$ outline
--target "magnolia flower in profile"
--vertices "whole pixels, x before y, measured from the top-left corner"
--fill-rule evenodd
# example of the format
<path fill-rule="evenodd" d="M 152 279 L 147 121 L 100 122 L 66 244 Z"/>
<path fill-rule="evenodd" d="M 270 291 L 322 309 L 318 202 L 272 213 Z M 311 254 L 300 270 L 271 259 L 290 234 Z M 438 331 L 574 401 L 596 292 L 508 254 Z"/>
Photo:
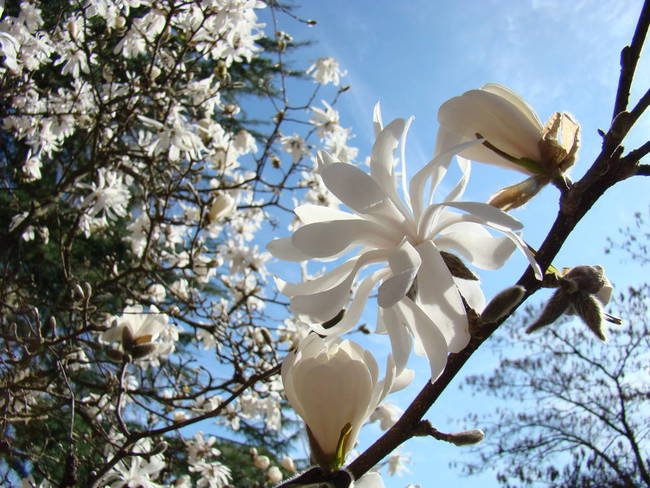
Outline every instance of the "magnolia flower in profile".
<path fill-rule="evenodd" d="M 502 189 L 491 198 L 490 203 L 504 210 L 520 207 L 531 198 L 545 185 L 555 179 L 566 185 L 565 172 L 575 163 L 580 143 L 580 126 L 569 113 L 555 112 L 544 126 L 534 111 L 522 98 L 506 87 L 496 84 L 486 84 L 481 89 L 471 90 L 444 103 L 438 111 L 439 130 L 437 138 L 437 151 L 442 152 L 464 141 L 480 139 L 482 144 L 469 147 L 460 153 L 463 157 L 477 161 L 517 170 L 527 174 L 529 178 L 518 184 Z"/>
<path fill-rule="evenodd" d="M 321 335 L 341 334 L 351 329 L 358 321 L 369 296 L 378 283 L 379 332 L 389 333 L 398 374 L 403 370 L 415 339 L 418 350 L 426 354 L 431 366 L 432 381 L 436 379 L 445 366 L 448 352 L 460 352 L 469 341 L 468 321 L 463 299 L 474 308 L 481 308 L 483 298 L 475 277 L 457 255 L 481 269 L 495 269 L 503 264 L 517 246 L 526 254 L 540 279 L 539 267 L 516 231 L 522 228 L 521 222 L 489 204 L 459 201 L 469 178 L 469 162 L 461 158 L 459 162 L 462 174 L 460 180 L 440 203 L 432 203 L 433 196 L 454 154 L 481 143 L 477 141 L 466 142 L 439 155 L 416 173 L 406 189 L 404 142 L 401 153 L 402 197 L 398 190 L 393 152 L 400 140 L 404 141 L 409 123 L 399 118 L 383 128 L 378 106 L 375 111 L 376 140 L 370 159 L 370 175 L 351 164 L 335 162 L 326 152 L 319 155 L 319 173 L 326 187 L 355 214 L 332 208 L 312 205 L 300 206 L 294 210 L 302 224 L 291 237 L 278 239 L 269 243 L 268 249 L 277 258 L 293 261 L 337 259 L 355 248 L 356 254 L 331 271 L 304 283 L 292 284 L 277 280 L 280 291 L 289 296 L 293 312 Z M 367 274 L 354 288 L 357 276 L 363 268 L 382 262 L 388 265 Z M 485 227 L 499 231 L 504 237 L 494 237 Z"/>
<path fill-rule="evenodd" d="M 299 346 L 296 352 L 289 353 L 282 363 L 281 374 L 285 393 L 291 405 L 306 424 L 311 450 L 312 460 L 326 470 L 334 470 L 343 464 L 346 454 L 354 447 L 360 428 L 379 403 L 388 393 L 393 383 L 394 365 L 389 357 L 386 379 L 378 380 L 378 366 L 372 354 L 353 342 L 334 338 L 323 338 L 311 333 Z"/>

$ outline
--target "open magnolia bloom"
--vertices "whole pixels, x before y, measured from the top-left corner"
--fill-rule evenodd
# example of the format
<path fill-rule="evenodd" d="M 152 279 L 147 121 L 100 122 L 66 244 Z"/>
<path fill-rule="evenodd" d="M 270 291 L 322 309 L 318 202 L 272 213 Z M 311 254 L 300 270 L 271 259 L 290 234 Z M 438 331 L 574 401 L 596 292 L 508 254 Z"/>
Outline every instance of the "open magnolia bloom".
<path fill-rule="evenodd" d="M 346 455 L 354 446 L 360 428 L 394 385 L 395 364 L 389 356 L 385 380 L 378 381 L 378 366 L 372 354 L 353 342 L 332 337 L 322 338 L 312 333 L 300 343 L 296 352 L 289 353 L 282 363 L 281 374 L 285 393 L 291 405 L 306 424 L 309 437 L 312 459 L 326 470 L 334 470 L 343 464 Z"/>
<path fill-rule="evenodd" d="M 529 174 L 529 178 L 520 183 L 503 189 L 493 196 L 489 203 L 505 210 L 521 206 L 533 196 L 546 184 L 556 178 L 563 179 L 566 171 L 574 164 L 580 144 L 580 125 L 567 113 L 554 112 L 544 127 L 534 111 L 523 99 L 506 87 L 496 84 L 486 84 L 481 89 L 471 90 L 444 103 L 440 108 L 438 114 L 439 129 L 437 137 L 437 152 L 443 152 L 464 141 L 483 139 L 482 144 L 470 147 L 459 153 L 464 157 L 475 161 L 488 163 L 517 170 Z"/>
<path fill-rule="evenodd" d="M 379 284 L 377 298 L 380 316 L 378 331 L 389 333 L 398 373 L 402 370 L 411 351 L 413 338 L 430 361 L 432 380 L 436 379 L 445 366 L 448 352 L 461 351 L 469 341 L 468 323 L 463 298 L 472 306 L 481 307 L 482 295 L 476 281 L 457 277 L 469 273 L 455 253 L 481 269 L 496 269 L 504 263 L 516 246 L 521 248 L 540 277 L 539 267 L 516 231 L 521 230 L 521 223 L 509 215 L 485 203 L 459 202 L 469 177 L 469 161 L 459 159 L 463 177 L 440 203 L 431 203 L 436 188 L 444 176 L 451 159 L 456 153 L 481 143 L 473 141 L 461 144 L 438 156 L 414 175 L 407 190 L 405 179 L 404 142 L 401 151 L 403 200 L 398 191 L 393 153 L 400 140 L 404 141 L 410 121 L 396 119 L 383 129 L 378 106 L 375 111 L 376 141 L 372 150 L 369 175 L 352 164 L 334 162 L 326 152 L 319 155 L 319 173 L 328 189 L 356 214 L 314 205 L 302 205 L 294 210 L 303 225 L 290 237 L 269 242 L 268 249 L 275 257 L 292 261 L 338 258 L 355 248 L 356 254 L 331 271 L 305 283 L 292 284 L 277 280 L 280 290 L 290 297 L 292 311 L 321 335 L 341 334 L 351 329 L 359 319 L 370 293 Z M 383 262 L 388 264 L 366 274 L 351 294 L 358 273 L 365 267 Z M 499 230 L 505 237 L 493 237 L 485 227 Z"/>

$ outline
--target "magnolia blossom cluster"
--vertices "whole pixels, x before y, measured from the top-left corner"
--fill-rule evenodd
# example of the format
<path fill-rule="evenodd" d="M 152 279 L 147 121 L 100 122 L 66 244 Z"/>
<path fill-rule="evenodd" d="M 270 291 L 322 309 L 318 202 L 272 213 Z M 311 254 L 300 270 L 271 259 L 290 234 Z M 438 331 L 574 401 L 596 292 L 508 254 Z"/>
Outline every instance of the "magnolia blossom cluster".
<path fill-rule="evenodd" d="M 326 149 L 343 161 L 353 161 L 358 151 L 351 144 L 353 133 L 341 125 L 335 107 L 325 100 L 317 107 L 276 96 L 275 85 L 292 73 L 276 66 L 279 54 L 294 44 L 290 34 L 270 32 L 261 19 L 272 4 L 255 0 L 202 1 L 83 0 L 56 12 L 47 1 L 27 0 L 0 4 L 0 81 L 5 111 L 0 114 L 3 140 L 10 141 L 11 165 L 2 171 L 10 188 L 3 225 L 14 255 L 29 256 L 39 263 L 2 289 L 2 326 L 16 319 L 29 337 L 7 345 L 7 349 L 37 340 L 41 345 L 22 372 L 5 376 L 17 393 L 10 403 L 18 418 L 31 418 L 37 405 L 60 405 L 61 391 L 90 424 L 92 432 L 104 432 L 112 448 L 93 458 L 111 464 L 102 478 L 108 486 L 226 486 L 232 474 L 212 437 L 185 440 L 193 469 L 173 480 L 166 467 L 174 462 L 173 453 L 145 436 L 147 430 L 183 428 L 203 416 L 215 416 L 220 427 L 241 432 L 242 424 L 282 436 L 282 386 L 278 378 L 260 380 L 253 389 L 240 388 L 252 377 L 272 369 L 282 354 L 304 334 L 304 326 L 287 318 L 286 327 L 277 327 L 266 310 L 275 293 L 268 290 L 268 253 L 258 237 L 275 220 L 274 208 L 288 208 L 291 196 L 285 187 L 304 188 L 315 203 L 331 197 L 319 176 L 314 177 L 315 149 Z M 308 70 L 318 84 L 338 86 L 343 74 L 334 58 L 321 58 Z M 249 92 L 268 102 L 268 126 L 260 127 L 248 119 Z M 268 483 L 275 483 L 292 470 L 279 464 L 263 472 Z M 130 433 L 137 429 L 145 433 L 141 445 L 129 445 Z M 25 277 L 41 271 L 40 291 Z M 50 381 L 53 367 L 62 368 L 61 384 Z M 40 318 L 38 309 L 53 315 Z"/>
<path fill-rule="evenodd" d="M 505 211 L 523 205 L 546 184 L 570 185 L 566 172 L 574 163 L 579 146 L 579 126 L 569 114 L 555 113 L 544 128 L 531 108 L 517 95 L 501 85 L 489 84 L 443 103 L 438 114 L 440 125 L 434 158 L 417 171 L 408 183 L 405 150 L 406 135 L 412 120 L 397 119 L 384 126 L 378 105 L 374 114 L 375 140 L 369 159 L 369 173 L 337 154 L 319 153 L 314 178 L 323 196 L 314 200 L 312 191 L 294 211 L 299 221 L 292 224 L 293 235 L 271 241 L 266 248 L 278 259 L 306 263 L 314 260 L 335 261 L 337 265 L 316 276 L 309 276 L 299 284 L 276 279 L 278 289 L 290 299 L 290 308 L 300 322 L 308 324 L 313 333 L 303 337 L 283 363 L 282 375 L 287 398 L 306 423 L 313 461 L 326 470 L 338 469 L 353 446 L 360 428 L 367 421 L 379 420 L 382 429 L 390 428 L 401 416 L 400 408 L 380 401 L 394 388 L 393 381 L 406 385 L 413 377 L 405 367 L 412 349 L 428 358 L 434 382 L 446 367 L 448 354 L 461 352 L 470 341 L 469 312 L 479 316 L 486 305 L 478 277 L 467 265 L 488 271 L 501 267 L 517 248 L 523 253 L 538 280 L 543 275 L 529 246 L 521 238 L 522 223 Z M 486 203 L 461 200 L 470 178 L 470 159 L 508 167 L 531 175 L 525 182 L 500 191 Z M 373 293 L 377 303 L 377 333 L 389 335 L 392 351 L 383 381 L 377 381 L 377 365 L 371 354 L 352 342 L 337 338 L 357 326 Z M 442 195 L 442 183 L 454 157 L 460 170 L 460 179 Z M 327 105 L 316 113 L 322 132 L 338 116 Z M 404 471 L 403 457 L 396 453 L 387 461 L 392 474 Z M 574 299 L 599 304 L 590 294 L 573 292 Z M 501 295 L 486 308 L 487 321 L 495 315 L 495 303 L 503 301 Z M 514 287 L 513 300 L 521 300 L 525 290 Z M 572 304 L 569 300 L 556 316 Z"/>

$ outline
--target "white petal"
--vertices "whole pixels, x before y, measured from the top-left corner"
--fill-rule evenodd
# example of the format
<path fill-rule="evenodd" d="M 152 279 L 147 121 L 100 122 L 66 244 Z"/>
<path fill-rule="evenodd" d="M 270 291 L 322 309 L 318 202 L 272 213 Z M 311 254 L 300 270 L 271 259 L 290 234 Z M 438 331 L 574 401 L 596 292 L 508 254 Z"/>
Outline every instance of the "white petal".
<path fill-rule="evenodd" d="M 388 257 L 389 266 L 392 273 L 390 277 L 383 282 L 378 291 L 378 305 L 381 307 L 390 307 L 405 296 L 412 284 L 421 264 L 421 259 L 417 251 L 408 241 L 404 240 L 400 246 Z"/>
<path fill-rule="evenodd" d="M 507 213 L 500 210 L 490 205 L 479 202 L 447 202 L 440 204 L 445 206 L 459 209 L 475 216 L 489 225 L 503 227 L 512 230 L 522 230 L 523 224 L 518 220 Z"/>
<path fill-rule="evenodd" d="M 443 232 L 437 235 L 434 239 L 436 246 L 441 249 L 458 253 L 472 264 L 482 269 L 499 269 L 512 254 L 516 248 L 515 244 L 507 237 L 494 237 L 483 227 L 479 224 L 461 222 L 453 225 Z"/>
<path fill-rule="evenodd" d="M 383 129 L 383 125 L 381 111 L 381 107 L 378 101 L 373 108 L 373 123 L 374 133 L 375 139 Z"/>
<path fill-rule="evenodd" d="M 275 257 L 282 260 L 291 261 L 303 261 L 311 258 L 298 249 L 293 243 L 291 236 L 286 238 L 281 238 L 272 240 L 266 245 L 266 249 Z"/>
<path fill-rule="evenodd" d="M 334 326 L 326 329 L 320 324 L 311 324 L 311 329 L 318 334 L 326 336 L 340 336 L 353 328 L 358 322 L 366 304 L 369 296 L 377 282 L 388 273 L 388 270 L 382 269 L 374 273 L 370 276 L 364 279 L 355 291 L 354 296 L 342 319 Z"/>
<path fill-rule="evenodd" d="M 354 266 L 346 278 L 332 288 L 316 293 L 308 295 L 298 295 L 291 298 L 291 309 L 305 321 L 325 322 L 336 316 L 346 305 L 350 297 L 350 293 L 352 284 L 357 272 L 364 266 L 368 264 L 386 259 L 387 255 L 387 251 L 368 251 L 355 262 Z"/>
<path fill-rule="evenodd" d="M 449 271 L 433 242 L 427 241 L 416 247 L 422 258 L 422 264 L 417 278 L 418 282 L 418 289 L 417 302 L 440 330 L 446 339 L 450 352 L 458 352 L 466 346 L 469 340 L 468 323 L 466 313 L 459 292 Z M 426 352 L 427 344 L 423 344 Z"/>
<path fill-rule="evenodd" d="M 328 272 L 321 275 L 316 278 L 300 283 L 287 283 L 277 277 L 273 277 L 280 292 L 288 296 L 312 294 L 331 288 L 344 280 L 357 264 L 358 258 L 347 261 L 341 265 Z"/>
<path fill-rule="evenodd" d="M 468 148 L 480 144 L 476 139 L 459 145 L 455 145 L 436 155 L 431 161 L 415 174 L 411 180 L 409 190 L 410 199 L 414 215 L 416 221 L 419 221 L 424 210 L 425 205 L 428 204 L 428 198 L 425 203 L 424 192 L 428 178 L 431 178 L 430 187 L 431 196 L 446 173 L 448 167 L 452 157 L 456 154 Z"/>
<path fill-rule="evenodd" d="M 384 190 L 388 195 L 395 195 L 395 183 L 393 178 L 394 170 L 394 161 L 393 152 L 397 146 L 405 127 L 405 121 L 402 119 L 395 119 L 379 133 L 376 139 L 372 149 L 370 165 L 372 177 Z"/>
<path fill-rule="evenodd" d="M 484 309 L 486 304 L 484 295 L 481 288 L 479 281 L 472 280 L 454 279 L 455 282 L 462 296 L 469 306 L 475 311 L 480 313 Z"/>
<path fill-rule="evenodd" d="M 478 132 L 488 141 L 502 151 L 516 158 L 526 157 L 538 161 L 542 158 L 537 144 L 541 138 L 542 128 L 541 123 L 530 119 L 528 111 L 522 111 L 521 104 L 513 104 L 509 99 L 486 90 L 471 90 L 458 97 L 451 98 L 441 106 L 438 113 L 438 121 L 446 130 L 460 134 L 464 137 L 469 138 L 475 137 Z M 464 152 L 463 157 L 474 159 Z"/>
<path fill-rule="evenodd" d="M 471 172 L 471 161 L 456 154 L 456 159 L 459 167 L 461 171 L 461 177 L 456 185 L 449 193 L 445 198 L 444 201 L 448 202 L 457 200 L 464 192 L 468 183 Z"/>
<path fill-rule="evenodd" d="M 362 214 L 370 212 L 374 209 L 384 204 L 387 198 L 387 194 L 373 178 L 355 166 L 345 163 L 334 163 L 326 166 L 322 169 L 320 173 L 324 183 L 333 194 L 354 211 Z"/>
<path fill-rule="evenodd" d="M 391 389 L 391 393 L 394 392 L 399 391 L 405 388 L 411 384 L 415 376 L 415 370 L 406 368 L 394 379 Z"/>
<path fill-rule="evenodd" d="M 364 220 L 337 220 L 339 221 L 321 222 L 306 225 L 298 229 L 291 238 L 294 246 L 301 250 L 304 254 L 315 258 L 332 257 L 344 252 L 353 245 L 360 244 L 378 248 L 395 246 L 397 238 L 394 232 L 376 223 Z"/>
<path fill-rule="evenodd" d="M 380 474 L 376 472 L 368 472 L 359 479 L 360 480 L 355 481 L 351 488 L 385 488 L 382 478 Z"/>
<path fill-rule="evenodd" d="M 481 90 L 493 93 L 507 100 L 516 107 L 523 114 L 528 118 L 531 124 L 537 127 L 542 127 L 542 123 L 530 105 L 517 94 L 508 88 L 502 85 L 494 83 L 488 83 L 481 87 Z"/>
<path fill-rule="evenodd" d="M 319 222 L 324 222 L 338 220 L 349 220 L 358 219 L 358 217 L 352 214 L 330 207 L 319 205 L 306 204 L 298 206 L 293 210 L 303 224 L 309 224 Z"/>
<path fill-rule="evenodd" d="M 398 306 L 394 306 L 389 308 L 379 309 L 379 319 L 389 335 L 393 355 L 396 367 L 396 372 L 399 376 L 404 369 L 412 348 L 412 338 L 404 318 L 400 315 Z"/>
<path fill-rule="evenodd" d="M 447 363 L 448 349 L 446 340 L 441 332 L 422 309 L 415 304 L 410 299 L 406 298 L 397 305 L 408 322 L 414 334 L 418 336 L 420 342 L 423 347 L 431 368 L 431 382 L 435 381 L 443 371 Z"/>

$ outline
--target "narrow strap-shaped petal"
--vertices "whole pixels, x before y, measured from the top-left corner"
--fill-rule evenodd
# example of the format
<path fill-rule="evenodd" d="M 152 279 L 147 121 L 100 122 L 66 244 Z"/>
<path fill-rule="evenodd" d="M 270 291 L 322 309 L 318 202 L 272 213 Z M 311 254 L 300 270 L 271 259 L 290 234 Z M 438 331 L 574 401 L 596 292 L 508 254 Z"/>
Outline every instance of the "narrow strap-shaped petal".
<path fill-rule="evenodd" d="M 401 314 L 415 335 L 417 335 L 430 365 L 431 377 L 431 382 L 434 382 L 440 375 L 446 366 L 448 353 L 448 347 L 446 339 L 442 332 L 425 312 L 408 298 L 406 298 L 397 304 Z"/>
<path fill-rule="evenodd" d="M 357 216 L 334 208 L 320 205 L 308 204 L 298 206 L 293 210 L 303 224 L 309 224 L 319 222 L 324 222 L 336 220 L 347 220 L 360 219 Z"/>
<path fill-rule="evenodd" d="M 377 223 L 364 220 L 336 220 L 338 221 L 320 222 L 306 225 L 298 229 L 291 238 L 293 245 L 306 255 L 315 258 L 321 258 L 338 256 L 354 245 L 360 244 L 378 248 L 391 247 L 397 244 L 402 236 L 398 233 L 392 232 L 388 228 Z"/>
<path fill-rule="evenodd" d="M 266 245 L 266 249 L 276 258 L 283 260 L 296 262 L 308 260 L 311 256 L 305 254 L 294 245 L 291 237 L 281 238 L 272 240 Z"/>
<path fill-rule="evenodd" d="M 385 203 L 388 196 L 385 190 L 369 175 L 352 164 L 342 163 L 333 163 L 324 167 L 320 172 L 323 181 L 330 191 L 346 205 L 357 213 L 363 214 L 368 213 Z"/>
<path fill-rule="evenodd" d="M 391 276 L 384 281 L 379 288 L 377 300 L 380 307 L 390 307 L 405 296 L 412 284 L 421 264 L 421 259 L 416 249 L 405 239 L 404 239 L 398 248 L 393 251 L 388 258 L 388 261 L 391 272 Z"/>
<path fill-rule="evenodd" d="M 399 375 L 404 369 L 410 355 L 412 348 L 412 339 L 410 331 L 403 316 L 401 315 L 397 306 L 386 308 L 379 308 L 379 319 L 388 333 L 391 344 L 392 352 L 396 367 L 396 374 Z"/>
<path fill-rule="evenodd" d="M 415 221 L 419 222 L 425 206 L 424 192 L 428 179 L 431 178 L 430 187 L 431 196 L 446 173 L 448 167 L 452 157 L 456 154 L 481 142 L 477 140 L 471 141 L 456 145 L 437 155 L 426 165 L 415 174 L 411 180 L 409 190 L 410 200 L 412 207 Z"/>
<path fill-rule="evenodd" d="M 358 271 L 366 265 L 386 259 L 388 253 L 384 250 L 367 251 L 357 260 L 346 278 L 332 288 L 312 294 L 306 295 L 297 295 L 292 297 L 291 302 L 291 309 L 302 319 L 307 322 L 325 322 L 336 316 L 346 305 L 350 297 L 350 292 L 353 281 Z"/>
<path fill-rule="evenodd" d="M 458 290 L 450 272 L 435 245 L 429 240 L 416 247 L 422 258 L 422 263 L 418 277 L 418 289 L 417 302 L 431 319 L 438 327 L 446 339 L 451 352 L 458 352 L 469 342 L 468 322 L 464 306 Z"/>
<path fill-rule="evenodd" d="M 373 108 L 373 125 L 375 139 L 379 134 L 383 129 L 383 125 L 380 102 L 377 102 Z"/>
<path fill-rule="evenodd" d="M 330 288 L 336 285 L 346 278 L 355 266 L 359 258 L 354 258 L 347 261 L 341 265 L 313 279 L 299 283 L 288 283 L 276 277 L 274 278 L 277 287 L 280 292 L 288 296 L 303 295 L 316 293 Z"/>
<path fill-rule="evenodd" d="M 482 269 L 499 269 L 512 254 L 516 248 L 513 242 L 507 237 L 496 237 L 490 234 L 482 225 L 468 222 L 461 222 L 450 226 L 447 230 L 437 235 L 434 239 L 436 246 L 440 249 L 457 252 L 472 264 Z"/>
<path fill-rule="evenodd" d="M 461 177 L 454 188 L 447 195 L 444 200 L 445 202 L 454 201 L 461 197 L 465 190 L 468 183 L 471 172 L 471 161 L 456 154 L 456 160 L 461 171 Z"/>
<path fill-rule="evenodd" d="M 361 316 L 370 294 L 379 280 L 388 274 L 389 270 L 382 269 L 377 271 L 363 280 L 355 291 L 353 298 L 340 321 L 330 328 L 325 328 L 320 324 L 310 324 L 311 329 L 318 334 L 325 336 L 340 336 L 353 328 L 358 322 Z"/>

